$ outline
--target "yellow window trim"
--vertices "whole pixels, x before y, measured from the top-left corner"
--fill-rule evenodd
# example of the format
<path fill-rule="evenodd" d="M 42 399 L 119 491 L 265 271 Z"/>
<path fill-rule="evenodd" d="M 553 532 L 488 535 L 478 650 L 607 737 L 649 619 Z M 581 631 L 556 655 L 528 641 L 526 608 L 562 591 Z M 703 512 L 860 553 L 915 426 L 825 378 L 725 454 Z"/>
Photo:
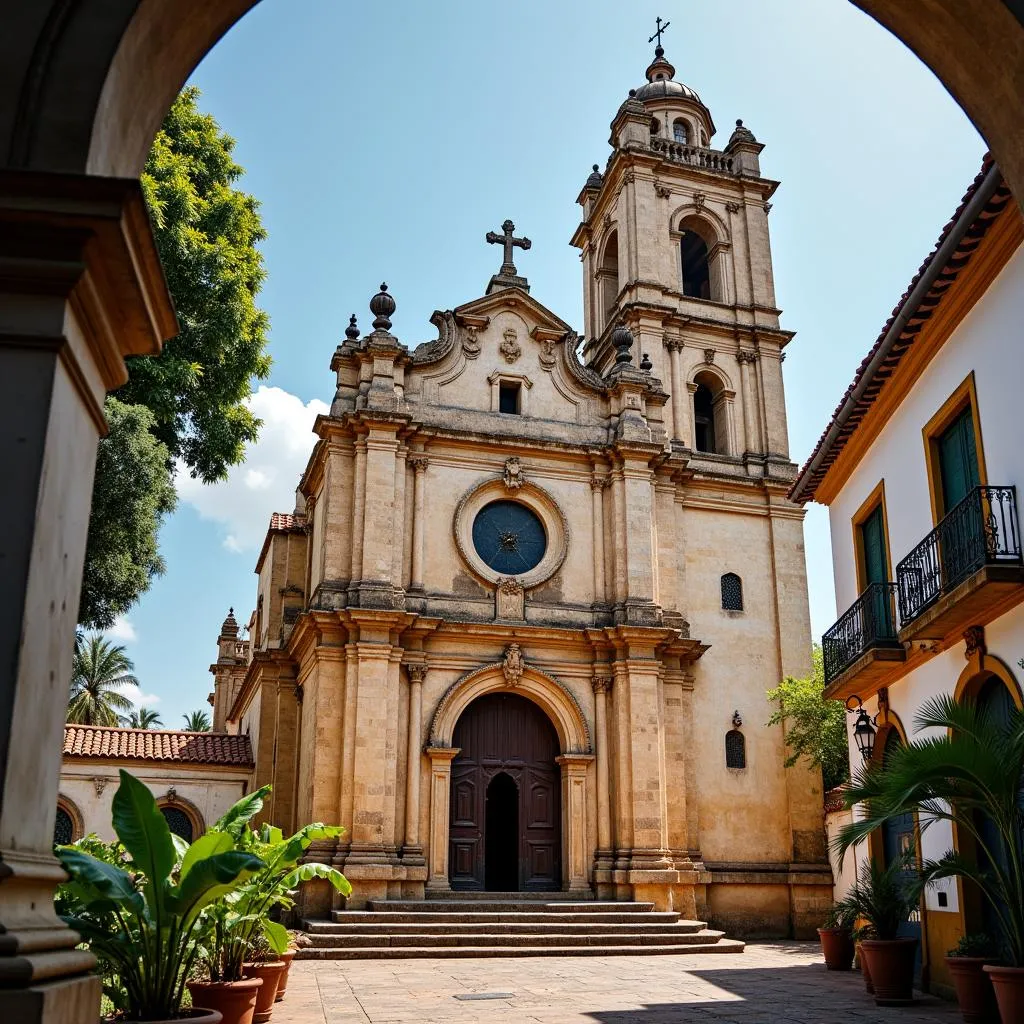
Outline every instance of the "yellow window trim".
<path fill-rule="evenodd" d="M 971 409 L 979 476 L 979 480 L 982 485 L 988 484 L 981 427 L 981 422 L 973 369 L 922 429 L 933 525 L 937 525 L 948 510 L 944 509 L 941 494 L 941 478 L 939 460 L 939 437 L 960 414 L 967 409 Z"/>
<path fill-rule="evenodd" d="M 852 519 L 852 524 L 858 596 L 866 590 L 866 569 L 862 527 L 865 521 L 881 506 L 888 581 L 896 579 L 893 573 L 885 493 L 885 481 L 883 477 L 857 510 Z"/>

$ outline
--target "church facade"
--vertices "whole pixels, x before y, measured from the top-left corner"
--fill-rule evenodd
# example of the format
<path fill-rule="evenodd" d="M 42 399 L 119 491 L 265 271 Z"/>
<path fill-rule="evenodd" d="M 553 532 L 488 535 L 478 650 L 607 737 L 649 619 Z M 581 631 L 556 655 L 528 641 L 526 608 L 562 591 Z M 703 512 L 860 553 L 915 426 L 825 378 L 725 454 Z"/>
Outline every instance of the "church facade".
<path fill-rule="evenodd" d="M 354 884 L 351 908 L 374 899 L 453 891 L 571 890 L 611 900 L 644 900 L 746 935 L 812 934 L 832 896 L 824 839 L 820 773 L 801 765 L 786 769 L 783 730 L 767 727 L 766 689 L 811 667 L 801 508 L 786 498 L 796 473 L 788 451 L 781 362 L 790 333 L 779 328 L 768 235 L 769 200 L 778 184 L 760 175 L 760 143 L 739 121 L 723 151 L 709 147 L 716 128 L 700 96 L 678 81 L 659 44 L 645 83 L 622 104 L 611 125 L 611 154 L 578 195 L 582 218 L 572 240 L 582 260 L 585 318 L 582 336 L 534 299 L 514 262 L 530 244 L 507 222 L 487 239 L 503 246 L 503 263 L 481 297 L 432 316 L 437 339 L 408 345 L 391 332 L 396 302 L 384 285 L 371 301 L 372 329 L 362 334 L 354 316 L 331 362 L 337 388 L 299 487 L 294 512 L 274 515 L 258 564 L 258 594 L 247 648 L 229 617 L 214 666 L 214 728 L 246 733 L 253 747 L 255 784 L 274 783 L 266 815 L 284 828 L 308 820 L 339 822 L 348 830 L 338 846 L 312 852 L 340 867 Z M 302 895 L 307 915 L 329 911 L 329 894 L 312 887 Z"/>

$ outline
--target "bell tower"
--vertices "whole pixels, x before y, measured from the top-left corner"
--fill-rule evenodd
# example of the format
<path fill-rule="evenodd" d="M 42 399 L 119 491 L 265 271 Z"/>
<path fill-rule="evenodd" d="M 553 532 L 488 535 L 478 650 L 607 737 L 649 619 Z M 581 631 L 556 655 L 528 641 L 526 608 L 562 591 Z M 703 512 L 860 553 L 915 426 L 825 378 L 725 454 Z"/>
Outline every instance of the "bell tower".
<path fill-rule="evenodd" d="M 768 463 L 789 463 L 781 372 L 782 350 L 793 334 L 780 329 L 775 297 L 768 228 L 769 201 L 779 183 L 761 176 L 759 159 L 763 146 L 739 119 L 723 150 L 711 148 L 716 129 L 711 113 L 697 92 L 678 80 L 661 44 L 659 22 L 656 48 L 643 85 L 630 91 L 611 122 L 611 152 L 603 173 L 596 164 L 578 197 L 583 218 L 571 241 L 582 252 L 586 364 L 605 373 L 615 358 L 610 336 L 618 322 L 627 323 L 671 398 L 667 425 L 672 448 L 703 455 L 730 457 L 747 465 L 747 476 L 771 476 Z"/>

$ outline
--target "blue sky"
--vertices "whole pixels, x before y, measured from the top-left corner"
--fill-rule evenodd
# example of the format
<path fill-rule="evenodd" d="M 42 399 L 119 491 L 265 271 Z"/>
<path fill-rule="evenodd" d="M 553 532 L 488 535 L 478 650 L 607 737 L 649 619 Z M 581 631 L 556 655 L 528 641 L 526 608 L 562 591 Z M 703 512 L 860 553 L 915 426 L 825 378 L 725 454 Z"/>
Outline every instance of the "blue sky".
<path fill-rule="evenodd" d="M 534 247 L 516 259 L 537 298 L 570 323 L 582 328 L 581 272 L 568 241 L 579 219 L 575 199 L 592 163 L 606 160 L 609 122 L 629 88 L 642 84 L 656 14 L 672 22 L 663 42 L 680 79 L 701 93 L 720 130 L 712 145 L 723 147 L 737 116 L 765 143 L 762 172 L 781 181 L 770 218 L 777 293 L 785 327 L 797 332 L 784 365 L 792 456 L 799 463 L 808 455 L 857 366 L 979 167 L 984 145 L 954 101 L 910 52 L 846 0 L 733 0 L 729 4 L 579 2 L 342 4 L 328 0 L 264 0 L 212 51 L 191 80 L 203 90 L 202 104 L 237 141 L 237 158 L 248 171 L 242 185 L 259 199 L 269 236 L 264 246 L 268 279 L 259 301 L 271 316 L 272 374 L 253 404 L 267 422 L 261 440 L 227 483 L 206 489 L 188 481 L 160 539 L 169 570 L 115 630 L 135 661 L 143 696 L 175 728 L 186 710 L 206 706 L 217 632 L 230 604 L 243 622 L 255 600 L 254 566 L 270 511 L 291 509 L 292 493 L 313 441 L 308 426 L 334 393 L 329 359 L 353 310 L 368 328 L 367 302 L 384 279 L 398 302 L 393 331 L 410 346 L 436 335 L 428 316 L 480 295 L 501 258 L 482 238 L 509 216 Z M 835 619 L 826 511 L 812 507 L 806 528 L 812 623 L 816 637 Z"/>

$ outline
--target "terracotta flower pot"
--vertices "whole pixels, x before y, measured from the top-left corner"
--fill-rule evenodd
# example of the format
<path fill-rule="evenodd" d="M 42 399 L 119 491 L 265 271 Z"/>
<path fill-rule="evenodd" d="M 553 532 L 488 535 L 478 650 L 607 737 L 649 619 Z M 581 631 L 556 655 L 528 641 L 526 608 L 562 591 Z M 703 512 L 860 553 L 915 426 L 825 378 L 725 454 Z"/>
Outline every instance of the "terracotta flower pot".
<path fill-rule="evenodd" d="M 147 1022 L 147 1024 L 180 1024 L 180 1022 L 188 1022 L 188 1024 L 222 1024 L 222 1014 L 216 1010 L 195 1007 L 184 1011 L 176 1017 L 157 1022 Z M 135 1022 L 124 1022 L 124 1024 L 135 1024 Z"/>
<path fill-rule="evenodd" d="M 855 944 L 856 955 L 864 981 L 867 994 L 874 994 L 874 989 L 866 956 L 863 954 L 862 941 Z"/>
<path fill-rule="evenodd" d="M 985 965 L 983 969 L 988 975 L 992 983 L 996 1000 L 1003 1023 L 1024 1021 L 1024 967 L 1009 967 L 994 965 Z"/>
<path fill-rule="evenodd" d="M 281 975 L 277 993 L 275 998 L 275 1002 L 280 1002 L 284 997 L 286 990 L 291 964 L 298 950 L 296 949 L 288 949 L 287 951 L 279 955 L 280 960 L 284 961 L 285 968 Z"/>
<path fill-rule="evenodd" d="M 253 978 L 257 977 L 263 979 L 263 984 L 258 992 L 255 1010 L 253 1017 L 254 1024 L 265 1024 L 272 1016 L 273 1008 L 281 977 L 285 970 L 287 964 L 282 960 L 243 964 L 243 974 L 247 977 Z"/>
<path fill-rule="evenodd" d="M 819 928 L 818 932 L 827 970 L 848 971 L 852 969 L 855 950 L 852 938 L 848 929 L 836 928 Z"/>
<path fill-rule="evenodd" d="M 248 978 L 230 982 L 189 981 L 186 983 L 190 993 L 194 1007 L 206 1007 L 216 1011 L 223 1019 L 223 1024 L 252 1024 L 257 994 L 263 983 L 260 978 Z"/>
<path fill-rule="evenodd" d="M 983 957 L 971 957 L 945 956 L 945 962 L 952 979 L 963 1018 L 967 1024 L 998 1024 L 999 1016 L 993 986 L 983 969 L 987 959 Z"/>
<path fill-rule="evenodd" d="M 866 939 L 861 942 L 862 955 L 866 957 L 877 1005 L 907 1005 L 913 1002 L 913 983 L 915 958 L 918 940 L 914 938 L 899 938 L 890 940 Z"/>

